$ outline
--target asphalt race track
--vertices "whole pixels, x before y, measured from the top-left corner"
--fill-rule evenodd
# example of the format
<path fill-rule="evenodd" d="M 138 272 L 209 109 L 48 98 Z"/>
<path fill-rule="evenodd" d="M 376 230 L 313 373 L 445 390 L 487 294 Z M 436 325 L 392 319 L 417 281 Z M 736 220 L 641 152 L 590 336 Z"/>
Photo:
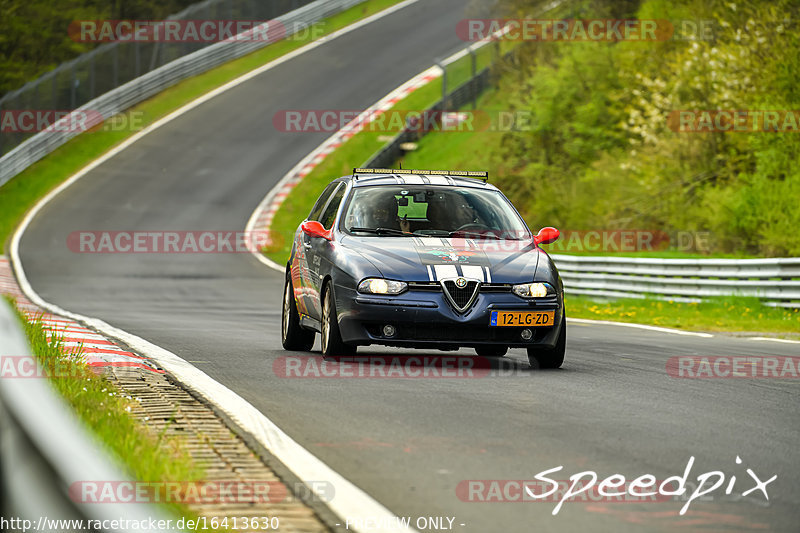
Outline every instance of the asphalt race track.
<path fill-rule="evenodd" d="M 800 381 L 787 379 L 675 379 L 666 374 L 666 359 L 681 355 L 800 355 L 798 345 L 724 337 L 704 338 L 622 327 L 571 323 L 568 330 L 568 354 L 561 371 L 531 370 L 523 350 L 512 350 L 489 376 L 473 379 L 285 379 L 274 374 L 273 361 L 287 354 L 280 347 L 280 304 L 283 278 L 247 254 L 77 254 L 66 247 L 69 232 L 91 230 L 241 230 L 263 196 L 290 169 L 329 134 L 283 134 L 272 127 L 273 114 L 286 109 L 362 109 L 462 45 L 454 30 L 467 4 L 460 0 L 423 0 L 279 66 L 207 102 L 147 136 L 97 168 L 48 204 L 33 221 L 21 241 L 20 257 L 32 286 L 45 300 L 75 312 L 101 319 L 174 352 L 248 400 L 294 439 L 399 516 L 453 518 L 456 531 L 798 531 L 800 488 L 798 393 Z M 697 458 L 689 479 L 714 469 L 738 477 L 731 496 L 718 489 L 712 499 L 695 500 L 684 517 L 677 514 L 685 502 L 671 499 L 655 503 L 571 502 L 553 517 L 554 502 L 492 503 L 462 501 L 455 490 L 462 480 L 531 480 L 536 473 L 563 465 L 555 480 L 589 469 L 605 477 L 617 473 L 632 479 L 648 473 L 659 479 L 682 474 L 691 455 Z M 736 497 L 753 486 L 748 467 L 762 480 L 778 475 L 767 487 L 769 502 L 757 491 L 744 498 Z M 417 353 L 364 347 L 359 353 Z"/>

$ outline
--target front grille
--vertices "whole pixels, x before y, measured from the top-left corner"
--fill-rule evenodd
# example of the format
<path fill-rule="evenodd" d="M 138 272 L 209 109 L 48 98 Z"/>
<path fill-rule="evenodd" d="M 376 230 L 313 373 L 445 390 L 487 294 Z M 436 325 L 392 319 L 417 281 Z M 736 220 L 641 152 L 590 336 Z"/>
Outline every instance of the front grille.
<path fill-rule="evenodd" d="M 473 301 L 479 287 L 479 283 L 476 281 L 467 281 L 467 282 L 464 288 L 458 288 L 454 280 L 446 280 L 442 282 L 445 292 L 449 297 L 450 301 L 459 312 L 465 311 Z"/>
<path fill-rule="evenodd" d="M 435 282 L 408 282 L 409 290 L 432 291 L 436 291 L 437 292 L 441 290 L 441 286 Z"/>
<path fill-rule="evenodd" d="M 507 293 L 512 291 L 512 285 L 508 284 L 488 283 L 482 284 L 480 289 L 481 293 Z"/>

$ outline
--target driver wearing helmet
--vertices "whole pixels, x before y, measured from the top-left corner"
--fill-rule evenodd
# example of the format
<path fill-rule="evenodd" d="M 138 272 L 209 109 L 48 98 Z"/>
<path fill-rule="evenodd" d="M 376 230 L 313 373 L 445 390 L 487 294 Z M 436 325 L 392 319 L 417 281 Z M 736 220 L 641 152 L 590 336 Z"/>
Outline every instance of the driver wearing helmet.
<path fill-rule="evenodd" d="M 373 194 L 369 200 L 359 207 L 355 215 L 356 222 L 353 227 L 365 227 L 375 229 L 381 228 L 394 229 L 408 232 L 410 225 L 406 218 L 400 219 L 398 216 L 398 203 L 394 191 L 381 191 Z"/>

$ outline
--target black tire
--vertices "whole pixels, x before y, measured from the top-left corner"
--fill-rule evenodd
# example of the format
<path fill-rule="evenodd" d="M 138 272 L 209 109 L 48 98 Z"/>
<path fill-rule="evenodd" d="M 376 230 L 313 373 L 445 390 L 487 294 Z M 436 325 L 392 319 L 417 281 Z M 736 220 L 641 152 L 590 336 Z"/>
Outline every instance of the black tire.
<path fill-rule="evenodd" d="M 496 346 L 491 345 L 487 346 L 476 347 L 475 350 L 478 356 L 487 357 L 501 357 L 505 356 L 508 350 L 508 346 Z"/>
<path fill-rule="evenodd" d="M 300 325 L 299 316 L 293 294 L 293 289 L 291 280 L 288 276 L 285 283 L 282 310 L 282 322 L 281 327 L 282 345 L 284 349 L 294 351 L 308 351 L 312 348 L 315 338 L 315 332 L 304 328 Z"/>
<path fill-rule="evenodd" d="M 352 345 L 347 344 L 342 341 L 337 318 L 336 308 L 332 285 L 332 281 L 326 284 L 323 294 L 321 329 L 321 350 L 324 357 L 351 355 L 356 352 L 356 347 Z"/>
<path fill-rule="evenodd" d="M 535 368 L 546 369 L 556 369 L 561 367 L 565 358 L 566 346 L 566 328 L 565 315 L 562 313 L 561 330 L 558 338 L 554 347 L 550 349 L 545 349 L 533 347 L 527 348 L 527 352 L 530 365 Z"/>

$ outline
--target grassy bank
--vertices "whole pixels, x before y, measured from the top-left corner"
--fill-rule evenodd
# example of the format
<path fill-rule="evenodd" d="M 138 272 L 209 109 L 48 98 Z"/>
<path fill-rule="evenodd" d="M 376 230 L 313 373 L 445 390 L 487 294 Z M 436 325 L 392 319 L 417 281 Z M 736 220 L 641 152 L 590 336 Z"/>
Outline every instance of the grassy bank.
<path fill-rule="evenodd" d="M 143 128 L 198 97 L 268 62 L 341 28 L 393 5 L 401 0 L 368 0 L 362 4 L 327 19 L 318 25 L 320 32 L 307 32 L 300 38 L 291 37 L 194 77 L 183 81 L 129 110 L 120 117 L 113 117 L 100 126 L 73 139 L 27 169 L 0 188 L 0 255 L 4 252 L 9 236 L 30 208 L 44 195 L 90 162 Z M 117 124 L 137 124 L 136 132 L 129 128 L 116 130 L 111 126 L 115 119 Z"/>
<path fill-rule="evenodd" d="M 755 298 L 732 297 L 709 299 L 700 303 L 686 303 L 648 299 L 630 299 L 602 300 L 579 296 L 566 296 L 565 306 L 569 317 L 636 323 L 694 331 L 723 332 L 745 332 L 749 334 L 769 334 L 796 340 L 800 340 L 800 310 L 768 307 L 763 305 Z"/>
<path fill-rule="evenodd" d="M 183 449 L 181 440 L 153 430 L 129 414 L 135 405 L 135 399 L 122 393 L 109 381 L 96 373 L 84 362 L 79 350 L 76 355 L 67 355 L 67 350 L 58 336 L 50 337 L 40 321 L 21 318 L 33 354 L 50 383 L 71 407 L 83 424 L 126 469 L 134 479 L 150 482 L 179 482 L 203 480 L 205 475 L 203 468 L 192 460 L 188 452 Z M 182 504 L 168 504 L 168 508 L 183 516 L 194 516 L 192 512 Z"/>

